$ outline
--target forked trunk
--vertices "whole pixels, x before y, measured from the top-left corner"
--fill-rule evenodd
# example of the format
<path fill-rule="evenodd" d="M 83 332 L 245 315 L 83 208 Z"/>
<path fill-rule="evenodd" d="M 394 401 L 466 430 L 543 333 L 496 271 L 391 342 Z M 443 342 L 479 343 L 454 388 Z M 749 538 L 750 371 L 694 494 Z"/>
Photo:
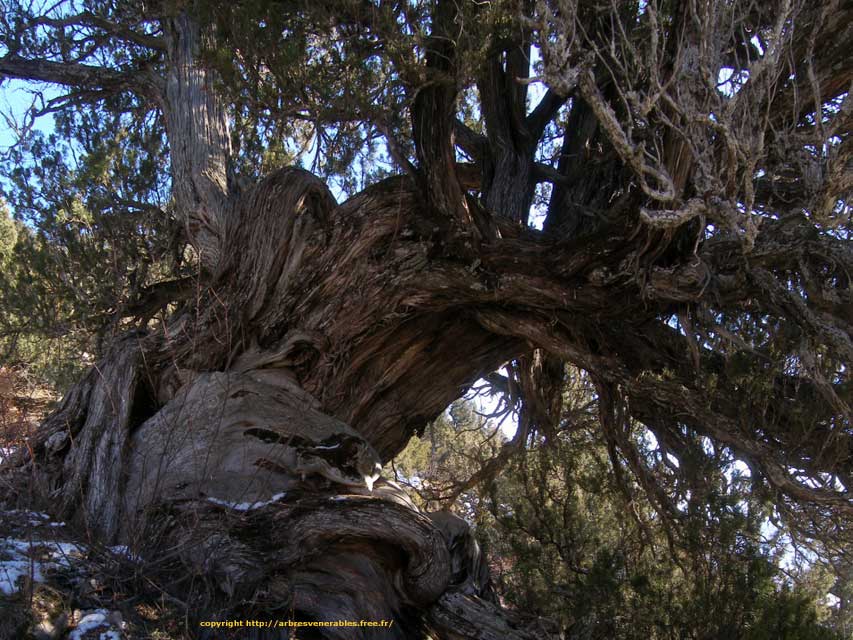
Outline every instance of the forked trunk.
<path fill-rule="evenodd" d="M 618 473 L 618 452 L 650 495 L 655 492 L 649 469 L 628 437 L 632 419 L 641 420 L 663 443 L 682 443 L 686 428 L 732 450 L 785 499 L 809 503 L 820 518 L 853 512 L 848 493 L 800 480 L 799 469 L 850 479 L 848 448 L 830 461 L 826 444 L 837 439 L 832 412 L 849 415 L 845 384 L 769 368 L 764 355 L 720 325 L 745 313 L 774 317 L 789 335 L 803 335 L 850 360 L 853 349 L 845 316 L 850 254 L 803 216 L 752 216 L 752 184 L 742 230 L 735 195 L 680 193 L 691 180 L 686 144 L 663 144 L 674 155 L 658 167 L 623 130 L 603 69 L 579 67 L 565 77 L 581 84 L 574 93 L 558 171 L 536 164 L 537 144 L 567 98 L 551 91 L 527 114 L 528 34 L 490 60 L 478 81 L 488 136 L 454 122 L 461 70 L 454 44 L 461 4 L 442 0 L 434 2 L 421 77 L 411 91 L 412 138 L 419 166 L 409 176 L 386 179 L 339 205 L 323 182 L 303 169 L 281 169 L 247 189 L 234 180 L 227 114 L 210 72 L 198 63 L 203 33 L 186 14 L 163 18 L 163 76 L 146 67 L 138 92 L 161 107 L 168 132 L 175 206 L 198 257 L 199 271 L 192 287 L 167 285 L 175 311 L 160 324 L 123 336 L 72 391 L 10 465 L 54 500 L 58 511 L 109 543 L 126 543 L 170 573 L 172 582 L 209 585 L 209 606 L 230 605 L 242 618 L 388 621 L 383 638 L 524 638 L 505 621 L 489 586 L 487 567 L 466 524 L 447 514 L 424 514 L 378 470 L 474 381 L 512 358 L 536 374 L 536 384 L 520 384 L 532 428 L 549 439 L 555 435 L 564 360 L 593 376 L 604 405 L 602 425 Z M 30 64 L 6 54 L 0 64 L 12 76 L 85 87 L 129 83 L 124 74 L 83 65 Z M 544 233 L 525 225 L 535 185 L 544 175 L 555 185 Z M 733 353 L 765 376 L 773 406 L 745 396 L 745 376 L 732 371 Z M 480 172 L 481 203 L 471 197 L 457 169 L 455 143 L 466 150 Z M 313 637 L 375 638 L 371 627 L 325 627 Z M 725 233 L 703 234 L 705 214 L 725 223 Z M 754 161 L 744 173 L 739 160 L 729 166 L 730 177 L 756 174 Z M 701 141 L 712 118 L 689 118 Z M 808 302 L 787 284 L 801 271 Z M 790 346 L 792 356 L 807 363 L 816 354 Z M 756 73 L 734 101 L 748 102 Z M 691 198 L 683 207 L 672 203 L 675 193 Z"/>

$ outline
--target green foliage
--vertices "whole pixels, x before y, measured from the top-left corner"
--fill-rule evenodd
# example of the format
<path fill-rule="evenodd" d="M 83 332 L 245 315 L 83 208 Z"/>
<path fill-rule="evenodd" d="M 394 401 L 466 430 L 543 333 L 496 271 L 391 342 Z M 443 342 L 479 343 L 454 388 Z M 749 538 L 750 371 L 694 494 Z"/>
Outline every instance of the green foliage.
<path fill-rule="evenodd" d="M 335 177 L 339 190 L 349 195 L 390 171 L 388 159 L 377 143 L 382 133 L 370 123 L 381 122 L 394 131 L 407 127 L 405 95 L 391 61 L 404 54 L 403 48 L 388 42 L 380 43 L 376 37 L 367 38 L 355 28 L 340 23 L 340 12 L 360 11 L 355 5 L 335 7 L 321 3 L 284 5 L 271 12 L 267 2 L 255 1 L 238 5 L 218 1 L 199 5 L 200 20 L 213 28 L 204 59 L 219 72 L 222 91 L 229 97 L 234 121 L 235 170 L 245 177 L 256 178 L 279 165 L 303 162 L 320 175 Z M 379 20 L 394 19 L 382 11 Z M 411 46 L 404 55 L 412 56 Z"/>
<path fill-rule="evenodd" d="M 833 582 L 819 564 L 789 578 L 779 570 L 783 557 L 771 543 L 775 538 L 766 531 L 767 509 L 751 495 L 749 478 L 737 470 L 730 471 L 726 490 L 683 501 L 673 522 L 664 521 L 638 486 L 628 486 L 630 501 L 617 482 L 608 452 L 589 401 L 595 399 L 583 385 L 575 385 L 571 393 L 585 396 L 565 399 L 567 407 L 588 406 L 588 417 L 576 415 L 575 428 L 564 430 L 550 442 L 534 439 L 524 455 L 515 456 L 493 480 L 460 494 L 452 506 L 475 526 L 479 540 L 490 555 L 493 577 L 506 603 L 573 639 L 668 640 L 684 639 L 801 640 L 841 638 L 823 602 Z M 472 403 L 457 402 L 393 462 L 399 478 L 413 484 L 426 508 L 448 507 L 449 489 L 472 475 L 496 454 L 505 437 L 475 412 Z"/>
<path fill-rule="evenodd" d="M 192 265 L 183 264 L 179 232 L 169 213 L 169 191 L 166 144 L 160 116 L 139 106 L 133 98 L 119 96 L 107 101 L 98 109 L 68 109 L 55 115 L 55 131 L 48 135 L 38 131 L 28 132 L 0 161 L 4 182 L 4 196 L 14 213 L 14 220 L 4 208 L 0 222 L 0 365 L 25 362 L 35 376 L 59 391 L 68 387 L 100 352 L 107 338 L 129 327 L 134 318 L 124 318 L 123 309 L 140 298 L 146 286 L 169 277 L 192 272 Z"/>
<path fill-rule="evenodd" d="M 5 266 L 11 260 L 18 237 L 18 230 L 10 215 L 7 207 L 0 200 L 0 266 Z"/>
<path fill-rule="evenodd" d="M 73 296 L 66 282 L 53 276 L 54 258 L 49 243 L 20 222 L 12 221 L 5 213 L 0 222 L 4 230 L 3 258 L 0 262 L 0 365 L 25 363 L 32 374 L 58 389 L 68 387 L 89 364 L 86 353 L 92 349 L 92 336 L 69 322 L 74 317 Z"/>
<path fill-rule="evenodd" d="M 455 490 L 457 481 L 465 478 L 495 455 L 502 442 L 500 431 L 493 426 L 489 427 L 471 403 L 461 400 L 454 403 L 435 421 L 429 425 L 422 438 L 412 440 L 409 445 L 392 463 L 392 467 L 386 470 L 388 477 L 396 477 L 412 488 L 419 505 L 427 509 L 438 509 Z M 462 491 L 459 498 L 460 504 L 467 505 L 467 514 L 476 520 L 480 496 L 476 491 Z"/>

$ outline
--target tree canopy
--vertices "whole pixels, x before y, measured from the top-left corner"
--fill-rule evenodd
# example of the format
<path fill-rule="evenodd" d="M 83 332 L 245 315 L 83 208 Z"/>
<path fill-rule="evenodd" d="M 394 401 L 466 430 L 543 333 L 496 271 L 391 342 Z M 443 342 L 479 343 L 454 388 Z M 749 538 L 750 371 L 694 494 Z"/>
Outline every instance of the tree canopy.
<path fill-rule="evenodd" d="M 0 28 L 0 76 L 33 82 L 34 102 L 2 164 L 5 198 L 16 220 L 1 217 L 0 264 L 4 265 L 0 336 L 7 359 L 22 351 L 21 336 L 55 336 L 99 359 L 40 430 L 18 468 L 40 468 L 64 511 L 96 524 L 105 538 L 122 537 L 128 512 L 161 503 L 139 453 L 164 451 L 181 403 L 209 417 L 206 398 L 222 385 L 272 399 L 263 429 L 236 395 L 224 399 L 220 414 L 255 447 L 299 448 L 287 464 L 254 462 L 280 488 L 312 473 L 346 488 L 390 460 L 475 381 L 484 379 L 517 416 L 518 431 L 473 469 L 460 469 L 444 488 L 453 498 L 475 486 L 513 492 L 493 483 L 503 468 L 551 477 L 550 457 L 568 446 L 585 451 L 575 432 L 594 418 L 594 453 L 634 522 L 637 539 L 700 542 L 702 534 L 734 545 L 731 531 L 775 523 L 840 573 L 849 572 L 853 535 L 851 397 L 851 112 L 853 2 L 842 0 L 767 2 L 508 0 L 489 2 L 351 0 L 247 2 L 4 2 Z M 231 459 L 214 489 L 189 482 L 189 467 L 169 480 L 170 500 L 230 494 L 242 473 Z M 447 588 L 438 577 L 407 575 L 402 602 L 425 607 Z M 296 431 L 268 431 L 275 416 L 293 416 L 289 397 L 311 398 L 311 418 Z M 448 606 L 434 610 L 427 627 L 467 637 Z M 580 381 L 589 407 L 570 408 L 566 388 Z M 352 453 L 353 465 L 322 457 L 333 442 Z M 427 526 L 417 525 L 409 554 L 430 546 Z M 33 131 L 29 117 L 55 116 L 54 133 Z M 150 502 L 126 502 L 124 476 L 110 466 L 127 469 L 128 485 Z M 207 442 L 226 459 L 228 446 Z"/>

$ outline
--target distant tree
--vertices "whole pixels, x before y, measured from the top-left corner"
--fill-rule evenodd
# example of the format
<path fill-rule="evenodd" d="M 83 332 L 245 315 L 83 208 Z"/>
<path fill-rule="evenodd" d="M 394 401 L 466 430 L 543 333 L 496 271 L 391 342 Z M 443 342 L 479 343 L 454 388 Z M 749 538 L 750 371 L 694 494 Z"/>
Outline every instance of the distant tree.
<path fill-rule="evenodd" d="M 93 340 L 88 325 L 75 327 L 72 322 L 74 297 L 62 281 L 57 279 L 56 263 L 52 258 L 61 256 L 61 247 L 52 246 L 34 234 L 30 228 L 10 218 L 5 207 L 0 210 L 0 367 L 19 366 L 25 363 L 28 370 L 43 382 L 54 387 L 71 386 L 86 368 L 79 364 L 80 355 Z"/>
<path fill-rule="evenodd" d="M 6 470 L 40 486 L 58 510 L 107 542 L 147 544 L 182 581 L 206 575 L 210 600 L 313 619 L 394 619 L 389 637 L 520 638 L 473 575 L 455 521 L 422 515 L 400 490 L 376 477 L 377 470 L 475 381 L 486 375 L 519 406 L 519 431 L 473 482 L 484 482 L 524 451 L 533 436 L 558 439 L 565 362 L 583 370 L 594 388 L 600 428 L 618 487 L 634 477 L 661 518 L 677 521 L 680 499 L 699 512 L 729 460 L 740 459 L 750 468 L 754 498 L 768 500 L 790 529 L 834 563 L 848 561 L 851 528 L 850 323 L 851 62 L 849 1 L 593 3 L 569 0 L 465 2 L 118 2 L 2 3 L 0 75 L 65 88 L 35 109 L 58 114 L 56 137 L 22 146 L 6 165 L 14 214 L 69 261 L 65 274 L 77 304 L 90 295 L 112 324 L 97 361 Z M 654 435 L 658 453 L 646 456 L 644 429 Z M 544 214 L 543 230 L 531 227 L 531 210 Z M 287 166 L 296 157 L 314 170 Z M 490 375 L 510 361 L 509 375 Z"/>

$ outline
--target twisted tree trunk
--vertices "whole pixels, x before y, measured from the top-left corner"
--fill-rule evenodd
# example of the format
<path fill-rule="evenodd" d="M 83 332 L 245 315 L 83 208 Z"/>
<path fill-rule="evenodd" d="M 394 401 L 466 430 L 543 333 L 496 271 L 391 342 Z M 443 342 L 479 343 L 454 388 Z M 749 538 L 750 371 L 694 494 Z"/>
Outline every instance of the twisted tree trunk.
<path fill-rule="evenodd" d="M 390 637 L 413 638 L 427 626 L 446 629 L 442 637 L 513 637 L 494 604 L 477 596 L 488 592 L 488 580 L 464 567 L 483 566 L 472 546 L 450 553 L 448 542 L 454 532 L 421 514 L 399 487 L 379 477 L 380 466 L 475 380 L 527 348 L 520 339 L 486 331 L 475 316 L 460 312 L 459 294 L 468 289 L 474 297 L 492 297 L 471 269 L 422 236 L 418 226 L 429 216 L 419 205 L 416 186 L 395 178 L 338 207 L 316 177 L 291 168 L 272 175 L 238 201 L 239 220 L 222 253 L 231 261 L 221 277 L 199 283 L 196 298 L 162 330 L 126 336 L 69 394 L 58 411 L 47 420 L 34 444 L 33 470 L 58 499 L 65 517 L 78 520 L 105 542 L 127 544 L 139 550 L 174 549 L 189 572 L 213 578 L 223 597 L 260 602 L 260 608 L 292 607 L 295 617 L 319 620 L 395 620 Z M 476 633 L 450 633 L 453 618 L 483 619 Z M 361 637 L 359 630 L 329 631 L 328 637 Z"/>
<path fill-rule="evenodd" d="M 498 613 L 476 543 L 456 544 L 470 535 L 464 522 L 454 517 L 428 518 L 398 486 L 379 477 L 381 466 L 476 379 L 527 348 L 519 339 L 486 331 L 473 313 L 459 313 L 458 289 L 483 297 L 487 288 L 457 248 L 470 240 L 459 223 L 445 224 L 451 201 L 460 202 L 461 191 L 423 204 L 423 185 L 392 178 L 339 206 L 321 180 L 300 169 L 281 170 L 241 193 L 229 176 L 228 122 L 209 73 L 197 61 L 202 34 L 186 13 L 163 21 L 169 69 L 157 95 L 166 116 L 173 166 L 174 196 L 202 268 L 192 296 L 161 329 L 135 332 L 116 342 L 43 425 L 30 451 L 17 464 L 57 500 L 58 510 L 96 534 L 102 542 L 128 544 L 145 556 L 173 549 L 173 571 L 206 579 L 215 586 L 211 604 L 229 601 L 240 616 L 248 613 L 240 603 L 252 601 L 253 612 L 284 611 L 297 620 L 393 620 L 386 637 L 413 638 L 431 628 L 442 637 L 506 638 L 516 635 Z M 323 638 L 361 638 L 376 630 L 326 627 Z M 433 108 L 449 109 L 453 96 L 433 100 L 424 95 L 423 123 Z M 473 627 L 465 632 L 454 630 L 460 615 Z M 453 156 L 437 144 L 436 158 Z"/>

